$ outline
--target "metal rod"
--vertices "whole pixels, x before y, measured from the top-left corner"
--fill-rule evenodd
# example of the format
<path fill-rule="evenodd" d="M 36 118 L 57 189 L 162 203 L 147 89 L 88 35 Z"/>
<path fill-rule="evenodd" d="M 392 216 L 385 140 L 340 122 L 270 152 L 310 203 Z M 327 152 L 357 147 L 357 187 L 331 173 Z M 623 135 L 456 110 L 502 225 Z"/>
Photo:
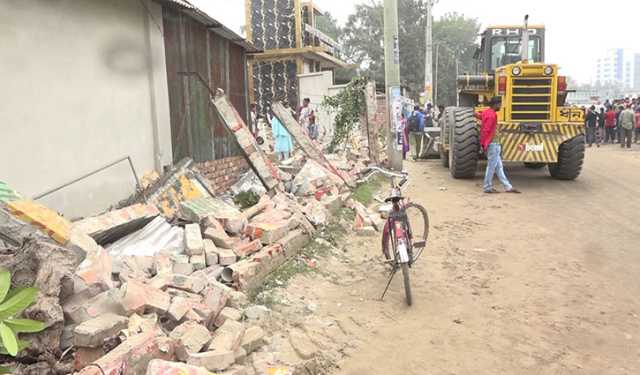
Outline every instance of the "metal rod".
<path fill-rule="evenodd" d="M 52 189 L 37 195 L 32 198 L 34 200 L 38 200 L 44 197 L 60 190 L 76 183 L 91 176 L 96 174 L 109 168 L 123 161 L 128 160 L 131 170 L 136 182 L 136 188 L 140 190 L 140 183 L 137 174 L 135 170 L 130 156 L 126 156 L 110 163 L 91 172 L 85 174 L 71 181 L 56 187 Z"/>

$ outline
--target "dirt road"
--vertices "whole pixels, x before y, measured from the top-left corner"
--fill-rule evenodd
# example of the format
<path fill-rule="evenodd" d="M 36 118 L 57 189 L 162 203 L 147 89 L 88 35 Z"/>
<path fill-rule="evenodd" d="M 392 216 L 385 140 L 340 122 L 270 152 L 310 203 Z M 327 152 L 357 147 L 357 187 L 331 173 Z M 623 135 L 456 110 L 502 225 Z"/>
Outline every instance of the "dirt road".
<path fill-rule="evenodd" d="M 640 374 L 640 147 L 624 152 L 616 146 L 589 149 L 583 175 L 575 182 L 552 181 L 545 170 L 537 171 L 516 167 L 507 170 L 514 185 L 525 192 L 521 195 L 501 194 L 490 196 L 481 193 L 481 174 L 473 181 L 452 180 L 438 161 L 405 164 L 412 177 L 408 195 L 428 207 L 432 226 L 429 251 L 413 269 L 414 307 L 405 306 L 401 279 L 397 277 L 384 301 L 377 300 L 386 282 L 385 270 L 378 264 L 379 241 L 377 237 L 355 238 L 347 245 L 348 261 L 324 266 L 334 271 L 333 281 L 302 276 L 290 286 L 291 292 L 302 294 L 319 306 L 317 314 L 355 323 L 346 356 L 335 373 L 349 375 L 404 374 Z"/>

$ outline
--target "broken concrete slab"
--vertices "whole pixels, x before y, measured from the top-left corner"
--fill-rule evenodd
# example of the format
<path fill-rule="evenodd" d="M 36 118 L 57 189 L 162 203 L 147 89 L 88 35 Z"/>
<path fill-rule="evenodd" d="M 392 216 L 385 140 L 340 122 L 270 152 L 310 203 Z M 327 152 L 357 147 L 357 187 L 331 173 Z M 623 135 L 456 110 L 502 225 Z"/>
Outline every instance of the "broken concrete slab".
<path fill-rule="evenodd" d="M 63 303 L 63 310 L 67 323 L 73 323 L 78 324 L 97 317 L 104 314 L 112 313 L 118 315 L 126 315 L 127 313 L 121 304 L 122 294 L 119 289 L 111 289 L 90 298 L 80 295 L 76 295 Z"/>
<path fill-rule="evenodd" d="M 74 345 L 77 347 L 85 347 L 96 348 L 102 346 L 105 340 L 114 337 L 122 330 L 128 328 L 129 319 L 126 317 L 108 313 L 84 322 L 76 326 L 74 330 Z"/>
<path fill-rule="evenodd" d="M 86 218 L 74 223 L 73 227 L 81 232 L 91 236 L 97 243 L 102 245 L 114 242 L 142 228 L 161 213 L 155 206 L 146 204 L 135 204 L 130 206 L 107 212 L 101 215 Z"/>
<path fill-rule="evenodd" d="M 264 331 L 261 327 L 257 326 L 252 326 L 247 328 L 245 332 L 241 342 L 241 346 L 247 354 L 249 354 L 257 350 L 266 344 L 266 335 Z"/>
<path fill-rule="evenodd" d="M 235 320 L 227 319 L 214 333 L 208 348 L 209 351 L 214 351 L 218 352 L 231 351 L 233 352 L 239 348 L 245 331 L 245 325 Z"/>
<path fill-rule="evenodd" d="M 78 371 L 82 369 L 91 363 L 93 363 L 97 360 L 105 355 L 107 353 L 103 347 L 92 348 L 86 347 L 78 347 L 75 352 L 73 358 L 74 358 L 73 365 L 75 370 Z"/>
<path fill-rule="evenodd" d="M 204 326 L 191 321 L 187 321 L 173 329 L 169 336 L 169 337 L 177 341 L 176 352 L 177 358 L 182 361 L 187 361 L 188 357 L 188 353 L 197 353 L 207 346 L 211 339 L 211 334 L 208 329 Z"/>
<path fill-rule="evenodd" d="M 211 100 L 219 116 L 225 126 L 235 137 L 240 147 L 248 159 L 253 169 L 256 173 L 267 190 L 271 190 L 279 184 L 277 169 L 271 162 L 263 152 L 257 143 L 255 138 L 246 125 L 241 117 L 222 90 L 218 89 L 215 97 Z"/>
<path fill-rule="evenodd" d="M 205 260 L 206 266 L 211 266 L 218 265 L 218 250 L 214 242 L 210 239 L 206 239 L 203 241 L 204 245 L 204 250 Z"/>
<path fill-rule="evenodd" d="M 221 327 L 225 322 L 225 321 L 229 319 L 235 321 L 240 321 L 243 315 L 243 314 L 240 310 L 230 307 L 224 307 L 217 316 L 213 324 L 217 327 Z"/>

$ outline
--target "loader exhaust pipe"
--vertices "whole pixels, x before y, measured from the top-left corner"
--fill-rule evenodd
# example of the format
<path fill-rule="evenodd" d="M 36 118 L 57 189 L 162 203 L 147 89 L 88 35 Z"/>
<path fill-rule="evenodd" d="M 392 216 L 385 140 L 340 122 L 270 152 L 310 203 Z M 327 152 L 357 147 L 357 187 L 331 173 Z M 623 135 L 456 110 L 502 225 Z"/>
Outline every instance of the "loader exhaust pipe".
<path fill-rule="evenodd" d="M 522 38 L 521 55 L 521 59 L 523 63 L 528 63 L 529 57 L 529 30 L 528 23 L 529 15 L 525 15 L 524 22 L 524 27 L 522 31 Z"/>

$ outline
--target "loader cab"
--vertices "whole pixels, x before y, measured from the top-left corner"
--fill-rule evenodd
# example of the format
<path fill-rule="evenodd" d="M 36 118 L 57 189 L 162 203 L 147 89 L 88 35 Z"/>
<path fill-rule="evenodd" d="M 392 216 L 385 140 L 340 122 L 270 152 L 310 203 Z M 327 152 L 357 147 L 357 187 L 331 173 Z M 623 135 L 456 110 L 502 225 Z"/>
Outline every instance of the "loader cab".
<path fill-rule="evenodd" d="M 474 57 L 476 61 L 476 74 L 489 73 L 494 73 L 497 68 L 520 61 L 522 54 L 522 26 L 489 26 L 481 35 L 481 44 Z M 529 26 L 529 63 L 539 63 L 544 62 L 545 41 L 544 38 L 545 30 L 544 26 L 539 25 Z"/>

